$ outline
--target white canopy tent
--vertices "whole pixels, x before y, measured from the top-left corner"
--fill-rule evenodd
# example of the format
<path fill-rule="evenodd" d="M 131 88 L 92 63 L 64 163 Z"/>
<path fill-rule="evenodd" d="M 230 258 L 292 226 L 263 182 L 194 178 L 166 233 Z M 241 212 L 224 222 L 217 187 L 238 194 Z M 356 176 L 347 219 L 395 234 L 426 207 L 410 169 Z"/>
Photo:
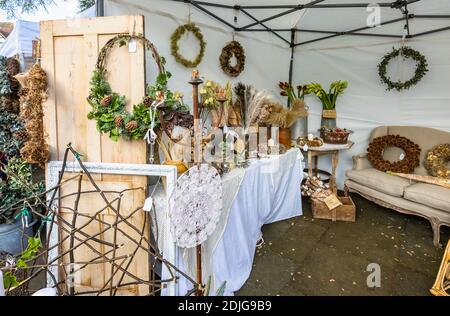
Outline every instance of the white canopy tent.
<path fill-rule="evenodd" d="M 39 23 L 21 20 L 17 20 L 15 23 L 14 28 L 10 35 L 6 39 L 2 46 L 0 48 L 0 55 L 8 57 L 18 56 L 22 66 L 25 65 L 25 58 L 32 57 L 32 41 L 39 38 Z"/>
<path fill-rule="evenodd" d="M 191 71 L 174 61 L 170 54 L 170 36 L 177 26 L 191 19 L 201 27 L 207 44 L 205 56 L 198 68 L 203 76 L 222 83 L 231 79 L 222 72 L 219 65 L 219 56 L 222 48 L 233 36 L 233 26 L 239 28 L 254 24 L 250 29 L 276 28 L 285 41 L 270 32 L 256 31 L 235 32 L 235 36 L 245 47 L 247 59 L 244 72 L 231 82 L 241 81 L 259 88 L 271 90 L 278 98 L 278 81 L 288 81 L 291 55 L 291 28 L 297 28 L 294 43 L 303 43 L 328 36 L 327 38 L 294 47 L 293 84 L 303 84 L 311 82 L 318 82 L 327 87 L 330 82 L 336 80 L 348 80 L 349 87 L 343 96 L 337 101 L 338 125 L 355 131 L 351 138 L 356 144 L 350 151 L 343 153 L 338 170 L 338 184 L 343 184 L 345 170 L 351 168 L 351 156 L 365 151 L 371 130 L 380 125 L 412 125 L 432 127 L 450 131 L 450 60 L 447 55 L 450 50 L 450 4 L 448 0 L 409 1 L 408 12 L 417 16 L 408 20 L 411 35 L 427 32 L 438 29 L 438 32 L 406 39 L 406 43 L 426 56 L 429 66 L 429 72 L 418 85 L 405 92 L 386 91 L 378 76 L 377 67 L 383 56 L 393 48 L 400 46 L 405 24 L 404 15 L 401 10 L 388 7 L 396 1 L 379 1 L 382 23 L 396 19 L 399 21 L 369 29 L 365 28 L 368 16 L 367 3 L 357 7 L 345 7 L 363 2 L 352 0 L 297 1 L 285 0 L 275 5 L 286 5 L 284 9 L 252 8 L 245 9 L 253 18 L 241 11 L 221 7 L 187 4 L 182 1 L 156 0 L 145 1 L 131 0 L 104 0 L 102 11 L 107 15 L 141 14 L 145 16 L 146 36 L 157 46 L 159 51 L 167 60 L 167 69 L 174 74 L 170 84 L 172 89 L 181 90 L 187 96 L 191 95 L 190 87 L 187 83 Z M 309 131 L 315 133 L 320 126 L 321 103 L 313 96 L 308 96 L 306 100 L 310 108 Z M 407 61 L 399 60 L 391 64 L 390 71 L 394 78 L 407 79 L 413 74 L 414 66 Z M 226 0 L 205 0 L 204 2 L 230 6 L 256 6 L 273 5 L 274 1 Z M 179 42 L 185 57 L 196 56 L 198 45 L 192 45 L 192 37 Z M 154 80 L 155 66 L 149 57 L 148 66 L 148 82 Z M 390 35 L 382 36 L 344 35 L 340 33 L 360 28 L 356 33 Z M 293 5 L 313 3 L 317 3 L 316 7 L 294 10 Z M 427 18 L 427 15 L 443 15 L 443 18 Z M 265 26 L 256 23 L 255 18 L 263 22 Z M 329 9 L 328 5 L 340 5 Z M 280 15 L 289 10 L 294 12 Z M 207 8 L 210 13 L 205 12 L 202 8 Z M 268 20 L 275 15 L 282 16 Z M 236 14 L 237 22 L 233 22 Z"/>

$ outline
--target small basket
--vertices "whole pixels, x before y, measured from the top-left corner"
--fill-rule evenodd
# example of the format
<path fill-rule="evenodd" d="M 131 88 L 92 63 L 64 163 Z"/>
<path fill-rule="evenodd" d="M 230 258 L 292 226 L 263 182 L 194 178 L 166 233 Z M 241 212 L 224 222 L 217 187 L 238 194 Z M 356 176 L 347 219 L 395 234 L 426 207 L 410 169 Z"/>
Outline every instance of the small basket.
<path fill-rule="evenodd" d="M 353 131 L 347 130 L 343 130 L 338 132 L 334 131 L 332 131 L 320 130 L 320 135 L 323 140 L 325 143 L 334 144 L 347 144 L 348 142 L 348 138 L 351 133 L 353 133 Z"/>

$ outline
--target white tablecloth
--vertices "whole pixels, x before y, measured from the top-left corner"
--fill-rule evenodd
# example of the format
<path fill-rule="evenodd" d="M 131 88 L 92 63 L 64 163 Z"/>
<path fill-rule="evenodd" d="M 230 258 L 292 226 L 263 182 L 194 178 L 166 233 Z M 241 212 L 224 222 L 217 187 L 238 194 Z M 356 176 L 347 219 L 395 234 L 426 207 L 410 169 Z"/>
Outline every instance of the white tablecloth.
<path fill-rule="evenodd" d="M 253 161 L 245 171 L 244 175 L 231 173 L 224 177 L 224 193 L 233 191 L 227 185 L 241 183 L 236 195 L 228 211 L 224 206 L 224 224 L 218 227 L 218 231 L 212 243 L 209 239 L 205 245 L 208 249 L 203 249 L 203 282 L 207 280 L 210 274 L 213 278 L 213 288 L 210 295 L 215 294 L 217 288 L 226 280 L 225 295 L 231 295 L 242 287 L 248 278 L 251 271 L 257 242 L 261 234 L 261 227 L 266 224 L 302 215 L 300 189 L 301 181 L 303 177 L 301 155 L 299 149 L 291 149 L 286 154 Z M 176 266 L 196 280 L 195 263 L 192 249 L 187 252 L 179 247 Z M 179 286 L 179 295 L 184 295 L 193 286 L 180 275 Z M 210 258 L 205 257 L 208 252 Z"/>

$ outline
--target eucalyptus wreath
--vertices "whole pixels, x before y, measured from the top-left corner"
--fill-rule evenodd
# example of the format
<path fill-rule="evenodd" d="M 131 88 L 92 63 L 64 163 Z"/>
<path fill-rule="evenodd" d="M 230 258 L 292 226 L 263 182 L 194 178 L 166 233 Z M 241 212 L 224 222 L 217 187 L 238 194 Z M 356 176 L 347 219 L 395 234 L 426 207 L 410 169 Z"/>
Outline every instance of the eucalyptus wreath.
<path fill-rule="evenodd" d="M 398 91 L 408 89 L 412 86 L 416 85 L 424 76 L 428 71 L 428 64 L 426 59 L 424 55 L 417 51 L 409 47 L 405 46 L 397 49 L 393 48 L 392 52 L 391 52 L 384 56 L 382 60 L 378 66 L 378 72 L 382 82 L 387 85 L 387 90 L 395 89 Z M 387 67 L 393 58 L 399 57 L 400 55 L 405 59 L 409 58 L 416 61 L 416 67 L 415 74 L 412 78 L 407 81 L 402 82 L 402 81 L 393 82 L 387 74 Z"/>
<path fill-rule="evenodd" d="M 232 77 L 236 77 L 244 70 L 245 64 L 245 58 L 246 60 L 245 52 L 241 44 L 237 41 L 233 40 L 224 47 L 220 56 L 220 62 L 222 70 L 228 75 Z M 234 55 L 236 59 L 236 65 L 232 66 L 231 63 L 231 59 Z"/>
<path fill-rule="evenodd" d="M 167 87 L 168 81 L 171 76 L 170 72 L 167 72 L 164 67 L 165 59 L 159 55 L 154 45 L 142 35 L 135 35 L 121 34 L 109 40 L 101 50 L 98 57 L 97 63 L 90 82 L 90 94 L 87 99 L 88 103 L 92 106 L 92 110 L 88 114 L 88 119 L 95 119 L 97 122 L 97 130 L 103 133 L 109 133 L 109 137 L 114 141 L 118 141 L 121 136 L 127 139 L 142 139 L 151 125 L 150 114 L 150 107 L 154 101 L 160 101 L 164 100 L 164 111 L 167 112 L 177 111 L 186 109 L 180 94 L 173 94 Z M 124 96 L 112 91 L 111 87 L 107 80 L 107 73 L 106 66 L 108 54 L 112 48 L 129 44 L 131 40 L 142 42 L 146 50 L 150 50 L 153 58 L 157 64 L 159 73 L 155 84 L 146 88 L 146 94 L 138 104 L 133 105 L 133 109 L 132 113 L 128 112 L 126 108 L 126 100 Z M 160 116 L 155 114 L 155 128 L 160 127 Z"/>
<path fill-rule="evenodd" d="M 200 28 L 193 23 L 188 23 L 178 27 L 171 36 L 171 53 L 177 62 L 182 64 L 188 68 L 193 68 L 197 66 L 202 61 L 206 47 L 206 43 L 203 38 Z M 196 37 L 199 42 L 200 50 L 197 56 L 193 60 L 189 60 L 185 58 L 179 53 L 179 49 L 178 42 L 180 39 L 186 32 L 190 32 Z"/>

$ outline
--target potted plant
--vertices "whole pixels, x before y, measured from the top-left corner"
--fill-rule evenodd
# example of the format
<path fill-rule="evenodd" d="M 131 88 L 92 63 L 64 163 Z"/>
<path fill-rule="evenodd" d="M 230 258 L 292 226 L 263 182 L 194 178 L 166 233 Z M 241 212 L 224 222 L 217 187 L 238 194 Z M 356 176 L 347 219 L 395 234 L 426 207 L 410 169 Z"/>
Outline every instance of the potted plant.
<path fill-rule="evenodd" d="M 2 171 L 5 175 L 0 181 L 0 250 L 10 253 L 14 255 L 21 253 L 27 246 L 27 239 L 33 235 L 33 218 L 29 205 L 35 210 L 39 210 L 43 207 L 35 197 L 43 192 L 45 188 L 43 182 L 35 183 L 32 182 L 32 178 L 31 165 L 19 157 L 11 157 L 2 167 Z M 24 203 L 25 198 L 30 205 Z M 22 223 L 27 223 L 24 228 Z"/>
<path fill-rule="evenodd" d="M 279 82 L 279 87 L 281 90 L 280 95 L 288 98 L 288 103 L 293 107 L 299 109 L 304 109 L 304 115 L 300 116 L 288 131 L 280 131 L 280 133 L 289 133 L 289 137 L 293 139 L 297 139 L 299 137 L 306 137 L 308 133 L 308 108 L 304 102 L 304 97 L 308 92 L 307 85 L 298 85 L 295 90 L 291 84 L 284 82 Z"/>
<path fill-rule="evenodd" d="M 331 128 L 336 127 L 336 105 L 337 97 L 342 94 L 348 86 L 348 82 L 339 80 L 331 83 L 328 92 L 324 90 L 321 84 L 317 83 L 312 83 L 307 86 L 307 93 L 313 93 L 319 98 L 322 103 L 323 109 L 322 114 L 322 118 L 321 127 L 327 127 Z"/>

